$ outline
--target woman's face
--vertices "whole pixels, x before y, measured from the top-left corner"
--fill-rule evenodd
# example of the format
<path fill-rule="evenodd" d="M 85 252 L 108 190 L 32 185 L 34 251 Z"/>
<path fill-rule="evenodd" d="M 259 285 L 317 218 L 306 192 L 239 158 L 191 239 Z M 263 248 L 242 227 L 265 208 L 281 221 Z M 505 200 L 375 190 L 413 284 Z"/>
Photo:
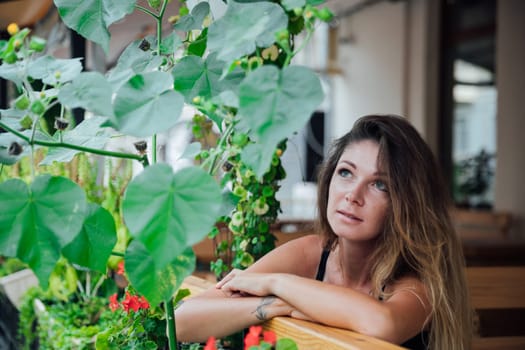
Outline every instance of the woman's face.
<path fill-rule="evenodd" d="M 336 166 L 329 188 L 327 211 L 328 222 L 335 234 L 339 237 L 354 241 L 367 241 L 375 239 L 382 230 L 390 203 L 386 175 L 377 170 L 377 160 L 379 147 L 377 143 L 371 140 L 364 140 L 350 144 L 343 153 Z"/>

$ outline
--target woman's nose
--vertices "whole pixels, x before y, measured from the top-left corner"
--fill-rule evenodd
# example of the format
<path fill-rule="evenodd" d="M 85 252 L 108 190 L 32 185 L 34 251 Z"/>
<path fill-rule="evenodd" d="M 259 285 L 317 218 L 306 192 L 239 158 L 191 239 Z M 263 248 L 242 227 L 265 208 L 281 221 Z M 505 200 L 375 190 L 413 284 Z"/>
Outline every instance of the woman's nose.
<path fill-rule="evenodd" d="M 345 195 L 345 200 L 349 203 L 353 203 L 359 205 L 363 205 L 364 203 L 362 186 L 358 185 L 359 184 L 354 184 L 351 189 L 348 190 Z"/>

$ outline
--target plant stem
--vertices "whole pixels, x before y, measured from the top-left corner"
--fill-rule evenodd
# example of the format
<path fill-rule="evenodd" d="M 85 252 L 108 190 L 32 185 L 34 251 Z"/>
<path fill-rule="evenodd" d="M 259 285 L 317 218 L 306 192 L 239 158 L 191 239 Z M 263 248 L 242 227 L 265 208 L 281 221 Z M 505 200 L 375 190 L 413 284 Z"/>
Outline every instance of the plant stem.
<path fill-rule="evenodd" d="M 202 163 L 201 167 L 204 168 L 209 164 L 208 174 L 210 175 L 214 175 L 216 170 L 215 167 L 219 155 L 217 152 L 213 155 L 214 156 L 209 158 L 204 162 Z M 228 138 L 233 131 L 234 129 L 234 123 L 232 122 L 233 123 L 229 124 L 227 128 L 221 137 L 217 144 L 217 148 L 221 148 L 227 141 Z"/>
<path fill-rule="evenodd" d="M 112 251 L 111 254 L 112 255 L 122 257 L 126 256 L 125 255 L 124 253 Z"/>
<path fill-rule="evenodd" d="M 158 15 L 155 15 L 149 11 L 152 16 L 156 19 L 157 25 L 157 55 L 161 55 L 162 28 L 162 22 L 163 18 L 166 8 L 167 4 L 167 0 L 164 0 Z M 152 163 L 156 164 L 157 160 L 157 136 L 155 133 L 152 137 Z"/>
<path fill-rule="evenodd" d="M 176 328 L 174 315 L 174 311 L 173 298 L 170 298 L 166 303 L 166 312 L 167 328 L 169 344 L 169 349 L 172 350 L 177 350 Z"/>
<path fill-rule="evenodd" d="M 78 145 L 61 142 L 55 142 L 39 140 L 32 139 L 12 128 L 0 121 L 0 127 L 8 131 L 22 139 L 31 145 L 37 145 L 49 147 L 59 147 L 66 148 L 88 153 L 96 154 L 104 156 L 109 156 L 118 158 L 122 158 L 136 160 L 142 163 L 144 167 L 149 165 L 148 159 L 146 155 L 141 155 L 124 153 L 91 148 Z"/>
<path fill-rule="evenodd" d="M 135 8 L 155 18 L 156 19 L 160 18 L 159 17 L 158 15 L 146 8 L 140 5 L 135 5 Z"/>

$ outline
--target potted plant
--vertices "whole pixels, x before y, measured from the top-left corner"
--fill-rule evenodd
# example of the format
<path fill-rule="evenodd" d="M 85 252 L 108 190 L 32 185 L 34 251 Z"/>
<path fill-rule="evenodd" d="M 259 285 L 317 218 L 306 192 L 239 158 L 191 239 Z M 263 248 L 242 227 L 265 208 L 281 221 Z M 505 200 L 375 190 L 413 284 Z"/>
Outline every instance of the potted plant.
<path fill-rule="evenodd" d="M 14 83 L 19 93 L 9 109 L 0 111 L 0 161 L 2 168 L 16 163 L 26 156 L 34 159 L 39 149 L 46 150 L 42 163 L 70 162 L 78 152 L 142 163 L 144 169 L 133 178 L 119 197 L 123 220 L 119 223 L 102 204 L 89 201 L 84 187 L 66 177 L 52 174 L 32 165 L 28 179 L 12 178 L 0 183 L 0 255 L 18 257 L 33 270 L 43 288 L 49 288 L 49 279 L 59 259 L 106 275 L 108 259 L 114 256 L 124 257 L 129 285 L 153 307 L 161 306 L 165 310 L 170 348 L 176 348 L 173 297 L 184 278 L 194 271 L 195 259 L 191 246 L 203 238 L 221 217 L 234 229 L 243 226 L 250 212 L 261 217 L 269 208 L 269 202 L 277 188 L 267 184 L 283 176 L 275 173 L 286 138 L 302 127 L 323 99 L 321 84 L 316 74 L 309 68 L 289 65 L 313 32 L 317 21 L 331 19 L 330 11 L 316 7 L 324 1 L 312 0 L 253 1 L 215 1 L 226 10 L 221 16 L 213 12 L 208 2 L 200 2 L 189 10 L 183 2 L 170 34 L 166 35 L 163 26 L 168 0 L 149 0 L 145 6 L 133 1 L 92 0 L 88 1 L 54 0 L 59 13 L 66 25 L 107 50 L 109 46 L 109 26 L 133 11 L 140 11 L 150 16 L 156 24 L 156 35 L 131 43 L 121 55 L 116 66 L 106 76 L 96 72 L 83 72 L 79 58 L 59 59 L 45 54 L 45 40 L 31 35 L 30 30 L 9 26 L 10 40 L 0 42 L 0 76 Z M 196 143 L 187 148 L 185 155 L 198 163 L 176 171 L 157 156 L 157 137 L 176 124 L 184 106 L 194 109 L 193 128 L 196 132 L 203 122 L 211 123 L 218 133 L 217 143 L 207 150 Z M 134 136 L 136 152 L 113 151 L 104 148 L 109 139 L 123 135 Z M 93 116 L 75 125 L 71 117 L 71 109 L 84 108 Z M 257 236 L 238 240 L 237 250 L 257 246 Z M 130 241 L 115 248 L 117 233 L 121 227 L 130 235 Z M 261 193 L 252 193 L 248 183 L 261 185 Z M 296 36 L 305 32 L 305 40 L 298 44 Z M 46 117 L 54 122 L 45 124 Z"/>

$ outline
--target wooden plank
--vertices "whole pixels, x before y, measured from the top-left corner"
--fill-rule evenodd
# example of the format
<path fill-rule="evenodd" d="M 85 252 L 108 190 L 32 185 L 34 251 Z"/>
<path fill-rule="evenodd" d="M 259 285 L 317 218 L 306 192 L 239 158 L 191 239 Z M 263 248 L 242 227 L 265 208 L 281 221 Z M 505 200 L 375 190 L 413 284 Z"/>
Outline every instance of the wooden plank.
<path fill-rule="evenodd" d="M 403 349 L 402 347 L 369 336 L 346 330 L 322 325 L 311 322 L 285 317 L 277 317 L 264 323 L 262 328 L 275 332 L 278 338 L 290 338 L 294 340 L 298 346 L 298 350 L 394 350 Z"/>
<path fill-rule="evenodd" d="M 466 270 L 467 280 L 471 298 L 472 306 L 476 309 L 516 308 L 525 308 L 525 267 L 521 266 L 507 266 L 505 267 L 468 267 Z"/>
<path fill-rule="evenodd" d="M 498 350 L 502 349 L 509 350 L 521 350 L 525 349 L 525 337 L 492 337 L 490 338 L 474 338 L 471 350 Z"/>
<path fill-rule="evenodd" d="M 490 238 L 507 237 L 512 223 L 512 215 L 507 212 L 498 212 L 487 210 L 474 210 L 456 209 L 452 211 L 453 222 L 459 236 L 463 239 L 483 239 Z"/>
<path fill-rule="evenodd" d="M 278 337 L 284 337 L 293 339 L 297 343 L 299 350 L 380 350 L 390 350 L 403 349 L 402 347 L 371 337 L 347 330 L 330 327 L 306 321 L 294 319 L 287 317 L 278 317 L 263 323 L 264 329 L 274 331 Z M 192 295 L 198 294 L 214 285 L 214 283 L 196 276 L 189 276 L 183 281 L 182 288 L 187 288 L 191 291 Z"/>

